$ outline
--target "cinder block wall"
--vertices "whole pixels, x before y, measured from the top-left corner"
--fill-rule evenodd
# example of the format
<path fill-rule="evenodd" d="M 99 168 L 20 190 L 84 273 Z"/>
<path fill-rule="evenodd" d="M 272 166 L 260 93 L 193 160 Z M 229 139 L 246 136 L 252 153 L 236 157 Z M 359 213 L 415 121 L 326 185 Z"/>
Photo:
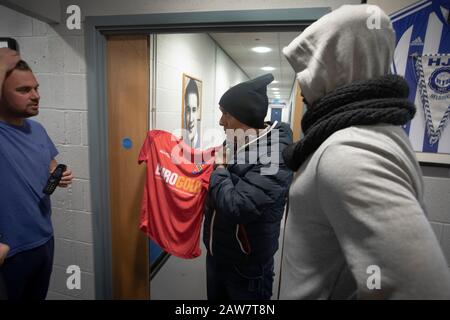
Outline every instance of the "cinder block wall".
<path fill-rule="evenodd" d="M 450 169 L 446 168 L 430 167 L 426 167 L 422 167 L 425 185 L 425 202 L 428 213 L 428 218 L 441 245 L 441 247 L 446 257 L 448 265 L 450 269 Z"/>
<path fill-rule="evenodd" d="M 0 36 L 14 37 L 18 41 L 22 58 L 30 64 L 40 84 L 40 114 L 34 119 L 42 123 L 59 151 L 57 161 L 68 165 L 74 173 L 75 177 L 72 187 L 57 190 L 52 197 L 53 220 L 55 233 L 55 259 L 48 299 L 94 299 L 94 277 L 92 227 L 90 196 L 90 180 L 88 154 L 87 121 L 86 74 L 83 34 L 79 31 L 68 31 L 64 25 L 54 28 L 45 23 L 0 6 Z M 82 269 L 81 290 L 68 290 L 66 284 L 69 275 L 66 271 L 69 265 L 77 265 Z"/>

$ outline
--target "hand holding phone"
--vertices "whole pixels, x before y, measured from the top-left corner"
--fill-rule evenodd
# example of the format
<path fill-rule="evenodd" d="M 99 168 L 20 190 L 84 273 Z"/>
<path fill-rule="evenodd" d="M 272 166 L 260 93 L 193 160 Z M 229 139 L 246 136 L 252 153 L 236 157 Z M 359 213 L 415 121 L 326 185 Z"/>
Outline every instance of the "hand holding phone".
<path fill-rule="evenodd" d="M 46 185 L 43 190 L 43 194 L 51 195 L 59 184 L 63 175 L 64 171 L 66 171 L 67 167 L 66 165 L 62 164 L 58 164 L 57 166 L 51 174 L 48 180 Z"/>

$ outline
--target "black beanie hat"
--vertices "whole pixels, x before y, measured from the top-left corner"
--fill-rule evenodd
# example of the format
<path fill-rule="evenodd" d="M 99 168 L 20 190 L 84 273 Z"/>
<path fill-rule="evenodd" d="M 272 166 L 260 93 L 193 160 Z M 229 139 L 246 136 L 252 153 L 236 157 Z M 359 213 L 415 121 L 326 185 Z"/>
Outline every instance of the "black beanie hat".
<path fill-rule="evenodd" d="M 225 111 L 229 113 L 235 118 L 241 122 L 253 128 L 259 129 L 264 128 L 264 121 L 268 108 L 267 85 L 271 83 L 274 79 L 273 75 L 269 73 L 251 80 L 238 84 L 232 87 L 224 93 L 219 102 L 219 104 Z"/>

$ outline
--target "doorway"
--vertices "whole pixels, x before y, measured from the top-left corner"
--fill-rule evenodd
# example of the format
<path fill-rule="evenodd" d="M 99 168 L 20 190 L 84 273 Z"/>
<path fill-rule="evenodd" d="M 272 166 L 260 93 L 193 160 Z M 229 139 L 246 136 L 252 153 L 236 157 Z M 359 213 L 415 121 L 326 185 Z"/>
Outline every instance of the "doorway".
<path fill-rule="evenodd" d="M 138 166 L 138 154 L 145 139 L 148 128 L 149 110 L 149 74 L 150 70 L 148 37 L 144 35 L 134 35 L 130 36 L 110 36 L 106 37 L 107 45 L 107 89 L 109 134 L 108 132 L 109 149 L 109 177 L 112 257 L 113 299 L 149 299 L 148 243 L 143 233 L 138 232 L 140 205 L 145 178 L 145 166 Z"/>
<path fill-rule="evenodd" d="M 128 64 L 119 59 L 118 63 L 107 62 L 110 38 L 130 33 L 133 37 L 141 38 L 142 45 L 148 34 L 160 33 L 228 31 L 300 31 L 312 22 L 328 12 L 330 8 L 307 8 L 303 9 L 252 10 L 244 11 L 183 13 L 179 14 L 162 14 L 127 17 L 86 17 L 86 44 L 88 69 L 88 116 L 90 155 L 91 176 L 91 187 L 93 211 L 96 297 L 101 299 L 122 298 L 148 298 L 148 268 L 144 268 L 144 260 L 148 265 L 148 256 L 141 257 L 137 252 L 148 252 L 148 248 L 139 233 L 136 214 L 129 216 L 130 205 L 116 204 L 116 194 L 120 194 L 123 183 L 129 177 L 126 173 L 130 168 L 123 164 L 114 164 L 109 157 L 120 159 L 125 155 L 131 157 L 126 161 L 133 164 L 136 158 L 132 150 L 126 149 L 126 145 L 140 146 L 145 137 L 139 137 L 148 130 L 148 115 L 143 117 L 145 124 L 135 124 L 131 119 L 128 125 L 136 128 L 139 133 L 135 136 L 124 129 L 110 116 L 122 120 L 120 113 L 110 113 L 108 102 L 119 103 L 123 97 L 112 89 L 125 81 L 144 83 L 147 88 L 146 93 L 136 104 L 143 108 L 144 104 L 153 112 L 153 102 L 148 85 L 153 76 L 150 71 L 155 61 L 145 61 L 146 66 L 137 67 L 140 55 L 135 55 L 133 59 L 136 64 L 129 66 L 130 70 L 135 70 L 139 76 L 135 79 L 118 77 L 110 83 L 105 74 L 117 64 Z M 129 190 L 138 190 L 144 181 L 137 178 Z M 136 167 L 135 176 L 141 176 L 144 168 Z M 120 259 L 123 250 L 128 251 L 124 259 Z M 118 46 L 125 51 L 133 46 Z M 129 197 L 122 196 L 124 203 L 129 202 Z M 127 118 L 129 112 L 124 111 Z M 117 212 L 117 208 L 124 208 Z"/>

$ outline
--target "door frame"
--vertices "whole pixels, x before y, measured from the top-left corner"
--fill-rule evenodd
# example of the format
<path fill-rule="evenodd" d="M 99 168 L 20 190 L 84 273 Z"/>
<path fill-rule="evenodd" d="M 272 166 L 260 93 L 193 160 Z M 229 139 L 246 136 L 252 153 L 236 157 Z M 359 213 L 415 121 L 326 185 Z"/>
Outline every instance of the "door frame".
<path fill-rule="evenodd" d="M 109 202 L 108 130 L 108 107 L 106 89 L 106 36 L 116 34 L 194 33 L 221 32 L 252 32 L 301 31 L 322 16 L 331 11 L 330 7 L 317 7 L 313 8 L 300 8 L 284 9 L 189 12 L 135 15 L 113 16 L 88 16 L 85 20 L 85 47 L 87 71 L 88 126 L 89 158 L 91 187 L 94 260 L 95 295 L 96 299 L 112 299 L 112 281 L 111 224 Z"/>

